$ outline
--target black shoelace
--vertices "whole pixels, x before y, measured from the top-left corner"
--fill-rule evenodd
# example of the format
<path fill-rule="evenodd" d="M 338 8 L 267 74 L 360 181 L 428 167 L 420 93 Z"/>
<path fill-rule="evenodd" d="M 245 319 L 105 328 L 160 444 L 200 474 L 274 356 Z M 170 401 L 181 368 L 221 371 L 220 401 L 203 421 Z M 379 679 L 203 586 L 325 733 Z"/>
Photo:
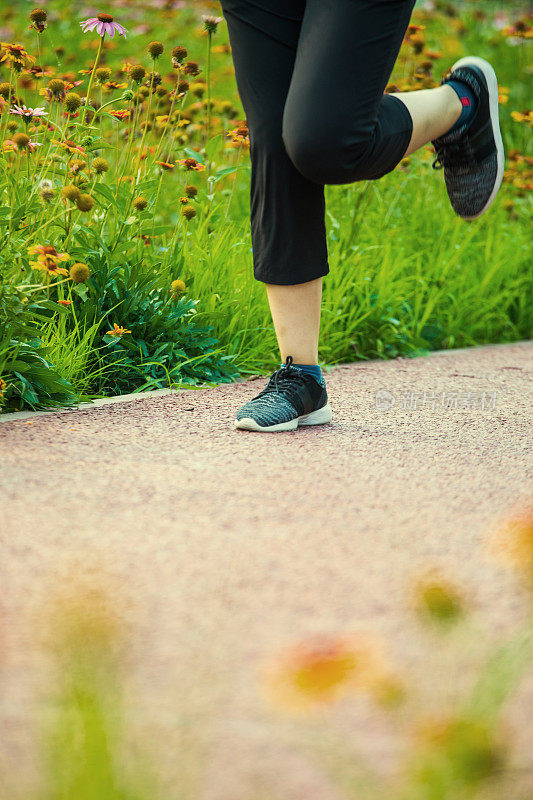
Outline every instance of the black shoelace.
<path fill-rule="evenodd" d="M 292 366 L 293 362 L 292 356 L 287 356 L 286 361 L 277 371 L 272 374 L 266 387 L 258 396 L 258 398 L 274 391 L 290 397 L 294 394 L 295 385 L 305 385 L 305 378 L 301 370 Z"/>
<path fill-rule="evenodd" d="M 436 153 L 436 157 L 432 164 L 433 169 L 451 168 L 463 165 L 467 162 L 464 142 L 458 141 L 447 144 L 439 143 L 434 143 Z"/>

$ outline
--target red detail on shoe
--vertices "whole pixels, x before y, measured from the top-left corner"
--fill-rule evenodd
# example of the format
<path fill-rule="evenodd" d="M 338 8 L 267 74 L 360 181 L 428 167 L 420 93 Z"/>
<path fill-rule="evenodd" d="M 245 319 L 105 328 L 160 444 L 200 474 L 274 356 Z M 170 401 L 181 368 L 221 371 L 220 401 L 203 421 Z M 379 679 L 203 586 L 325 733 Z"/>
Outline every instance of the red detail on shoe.
<path fill-rule="evenodd" d="M 462 105 L 466 107 L 471 106 L 471 102 L 469 98 L 467 97 L 462 97 L 460 98 Z"/>

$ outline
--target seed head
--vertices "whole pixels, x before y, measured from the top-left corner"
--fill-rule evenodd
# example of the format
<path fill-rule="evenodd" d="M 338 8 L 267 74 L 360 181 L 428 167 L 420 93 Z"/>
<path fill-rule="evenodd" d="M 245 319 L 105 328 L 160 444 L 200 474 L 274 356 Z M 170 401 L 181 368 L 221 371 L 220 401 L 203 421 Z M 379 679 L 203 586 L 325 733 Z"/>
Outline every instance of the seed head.
<path fill-rule="evenodd" d="M 130 76 L 137 84 L 141 83 L 144 78 L 146 74 L 146 71 L 143 65 L 133 65 L 130 70 Z"/>
<path fill-rule="evenodd" d="M 184 73 L 192 76 L 196 76 L 200 73 L 200 69 L 198 63 L 194 61 L 187 61 L 183 69 Z"/>
<path fill-rule="evenodd" d="M 63 95 L 65 91 L 65 83 L 61 79 L 53 78 L 48 82 L 47 87 L 52 94 L 54 96 L 58 97 Z"/>
<path fill-rule="evenodd" d="M 156 89 L 160 85 L 162 81 L 162 77 L 160 73 L 154 71 L 150 73 L 147 77 L 148 82 L 152 89 Z"/>
<path fill-rule="evenodd" d="M 181 213 L 187 220 L 189 220 L 195 217 L 197 212 L 195 208 L 191 205 L 186 205 L 188 206 L 184 206 Z"/>
<path fill-rule="evenodd" d="M 198 190 L 196 186 L 195 186 L 191 184 L 185 186 L 185 194 L 189 197 L 194 197 L 198 194 Z"/>
<path fill-rule="evenodd" d="M 78 187 L 72 184 L 68 185 L 62 189 L 62 194 L 63 198 L 71 202 L 76 203 L 80 195 L 80 191 Z"/>
<path fill-rule="evenodd" d="M 7 100 L 9 100 L 13 96 L 15 91 L 13 86 L 9 82 L 4 82 L 0 84 L 0 96 Z"/>
<path fill-rule="evenodd" d="M 15 132 L 18 128 L 18 123 L 14 120 L 12 120 L 8 122 L 7 126 L 7 130 L 11 133 Z"/>
<path fill-rule="evenodd" d="M 19 149 L 25 149 L 28 145 L 30 141 L 30 137 L 26 133 L 20 132 L 13 135 L 13 141 Z"/>
<path fill-rule="evenodd" d="M 43 9 L 38 8 L 31 11 L 29 16 L 31 21 L 35 23 L 42 23 L 46 22 L 47 18 L 47 12 Z"/>
<path fill-rule="evenodd" d="M 77 207 L 80 211 L 85 212 L 90 212 L 94 206 L 94 200 L 89 194 L 83 193 L 78 198 L 76 202 Z"/>
<path fill-rule="evenodd" d="M 186 290 L 186 285 L 184 281 L 180 279 L 177 279 L 171 282 L 171 290 L 173 294 L 177 294 L 182 293 Z"/>
<path fill-rule="evenodd" d="M 99 157 L 92 162 L 92 167 L 97 175 L 103 174 L 109 170 L 109 164 L 107 160 L 103 158 Z"/>
<path fill-rule="evenodd" d="M 178 93 L 188 92 L 189 88 L 189 83 L 185 80 L 180 80 L 178 83 L 177 87 L 178 89 Z"/>
<path fill-rule="evenodd" d="M 113 16 L 110 15 L 105 13 L 101 13 L 97 15 L 97 19 L 101 22 L 110 23 L 112 23 L 114 20 Z"/>
<path fill-rule="evenodd" d="M 70 171 L 73 175 L 77 175 L 80 171 L 86 168 L 87 164 L 86 162 L 80 159 L 72 159 L 70 163 Z"/>
<path fill-rule="evenodd" d="M 193 95 L 200 98 L 205 94 L 206 89 L 206 85 L 201 82 L 195 82 L 190 85 L 190 90 Z"/>
<path fill-rule="evenodd" d="M 225 100 L 219 103 L 220 112 L 225 115 L 230 116 L 232 111 L 233 111 L 233 106 L 232 102 L 228 100 Z"/>
<path fill-rule="evenodd" d="M 172 59 L 177 62 L 180 63 L 188 54 L 186 47 L 182 46 L 174 47 L 171 53 Z"/>
<path fill-rule="evenodd" d="M 65 106 L 66 110 L 70 113 L 75 113 L 80 108 L 81 104 L 81 98 L 79 94 L 75 92 L 70 92 L 66 94 L 65 101 Z"/>
<path fill-rule="evenodd" d="M 152 41 L 147 45 L 147 50 L 150 56 L 155 60 L 160 57 L 164 50 L 163 44 L 159 41 Z"/>
<path fill-rule="evenodd" d="M 148 202 L 146 198 L 142 196 L 139 196 L 133 200 L 133 205 L 136 210 L 140 211 L 144 210 L 147 206 Z"/>
<path fill-rule="evenodd" d="M 111 70 L 107 67 L 101 67 L 96 70 L 95 75 L 96 79 L 100 84 L 104 84 L 111 76 Z"/>
<path fill-rule="evenodd" d="M 85 283 L 89 279 L 90 273 L 89 267 L 84 263 L 76 262 L 78 263 L 73 264 L 69 272 L 69 276 L 75 284 L 81 283 Z"/>
<path fill-rule="evenodd" d="M 40 189 L 39 194 L 42 200 L 46 203 L 50 202 L 54 196 L 54 191 L 52 185 L 42 185 Z"/>

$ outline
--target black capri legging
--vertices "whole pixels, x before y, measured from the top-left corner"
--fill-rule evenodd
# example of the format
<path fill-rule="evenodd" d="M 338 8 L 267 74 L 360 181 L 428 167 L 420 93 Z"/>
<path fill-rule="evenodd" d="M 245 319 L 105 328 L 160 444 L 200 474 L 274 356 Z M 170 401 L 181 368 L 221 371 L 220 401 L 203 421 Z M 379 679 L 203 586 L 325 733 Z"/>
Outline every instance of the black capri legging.
<path fill-rule="evenodd" d="M 252 171 L 250 199 L 254 278 L 267 283 L 290 285 L 312 280 L 329 273 L 326 241 L 324 184 L 341 184 L 381 177 L 395 168 L 408 147 L 413 127 L 408 108 L 397 98 L 383 93 L 392 71 L 416 0 L 220 0 L 228 27 L 238 89 L 249 124 Z"/>

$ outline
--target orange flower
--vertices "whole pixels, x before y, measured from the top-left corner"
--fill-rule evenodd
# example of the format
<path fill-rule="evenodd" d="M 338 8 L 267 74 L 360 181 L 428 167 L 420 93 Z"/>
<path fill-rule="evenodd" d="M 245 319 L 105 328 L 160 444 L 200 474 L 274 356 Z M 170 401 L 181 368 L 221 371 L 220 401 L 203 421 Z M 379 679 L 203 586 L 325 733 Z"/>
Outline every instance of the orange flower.
<path fill-rule="evenodd" d="M 2 48 L 1 53 L 0 63 L 6 62 L 8 66 L 13 68 L 17 74 L 21 72 L 26 63 L 35 62 L 36 58 L 28 54 L 23 46 L 18 44 L 13 44 L 2 42 L 1 45 Z"/>
<path fill-rule="evenodd" d="M 70 259 L 70 255 L 66 253 L 58 253 L 55 247 L 48 245 L 36 245 L 28 248 L 29 255 L 37 255 L 37 260 L 29 262 L 31 267 L 37 269 L 44 271 L 48 274 L 53 275 L 63 274 L 68 276 L 68 270 L 58 265 Z"/>
<path fill-rule="evenodd" d="M 111 116 L 112 116 L 120 120 L 130 119 L 130 111 L 128 110 L 112 110 L 108 112 Z"/>
<path fill-rule="evenodd" d="M 381 680 L 384 674 L 381 653 L 374 642 L 354 637 L 317 637 L 289 648 L 264 669 L 264 686 L 269 700 L 284 710 L 299 713 L 313 710 L 347 695 L 364 690 L 371 691 L 379 684 L 383 687 Z"/>
<path fill-rule="evenodd" d="M 511 112 L 511 116 L 515 121 L 527 123 L 529 126 L 533 127 L 533 111 L 529 110 L 526 110 L 521 112 L 515 111 Z"/>
<path fill-rule="evenodd" d="M 194 158 L 187 158 L 185 159 L 180 159 L 177 163 L 185 167 L 188 171 L 190 170 L 201 171 L 205 170 L 205 166 L 201 164 Z"/>
<path fill-rule="evenodd" d="M 498 526 L 489 544 L 489 551 L 491 556 L 503 565 L 512 567 L 523 573 L 533 581 L 533 500 L 524 507 L 518 508 L 511 512 Z"/>
<path fill-rule="evenodd" d="M 246 122 L 244 122 L 239 124 L 236 128 L 227 132 L 227 135 L 232 137 L 231 146 L 235 145 L 238 146 L 244 145 L 246 147 L 250 145 L 249 138 L 249 131 Z"/>
<path fill-rule="evenodd" d="M 533 26 L 525 19 L 515 21 L 514 25 L 508 26 L 502 29 L 502 36 L 528 40 L 527 39 L 533 38 Z"/>
<path fill-rule="evenodd" d="M 131 333 L 131 331 L 126 329 L 123 327 L 117 325 L 117 323 L 114 323 L 114 327 L 113 330 L 107 331 L 106 334 L 107 335 L 114 337 L 118 337 L 122 336 L 127 333 Z"/>
<path fill-rule="evenodd" d="M 68 150 L 69 153 L 79 153 L 85 155 L 87 155 L 82 147 L 71 140 L 66 140 L 62 142 L 56 140 L 52 140 L 52 142 L 62 148 Z"/>

